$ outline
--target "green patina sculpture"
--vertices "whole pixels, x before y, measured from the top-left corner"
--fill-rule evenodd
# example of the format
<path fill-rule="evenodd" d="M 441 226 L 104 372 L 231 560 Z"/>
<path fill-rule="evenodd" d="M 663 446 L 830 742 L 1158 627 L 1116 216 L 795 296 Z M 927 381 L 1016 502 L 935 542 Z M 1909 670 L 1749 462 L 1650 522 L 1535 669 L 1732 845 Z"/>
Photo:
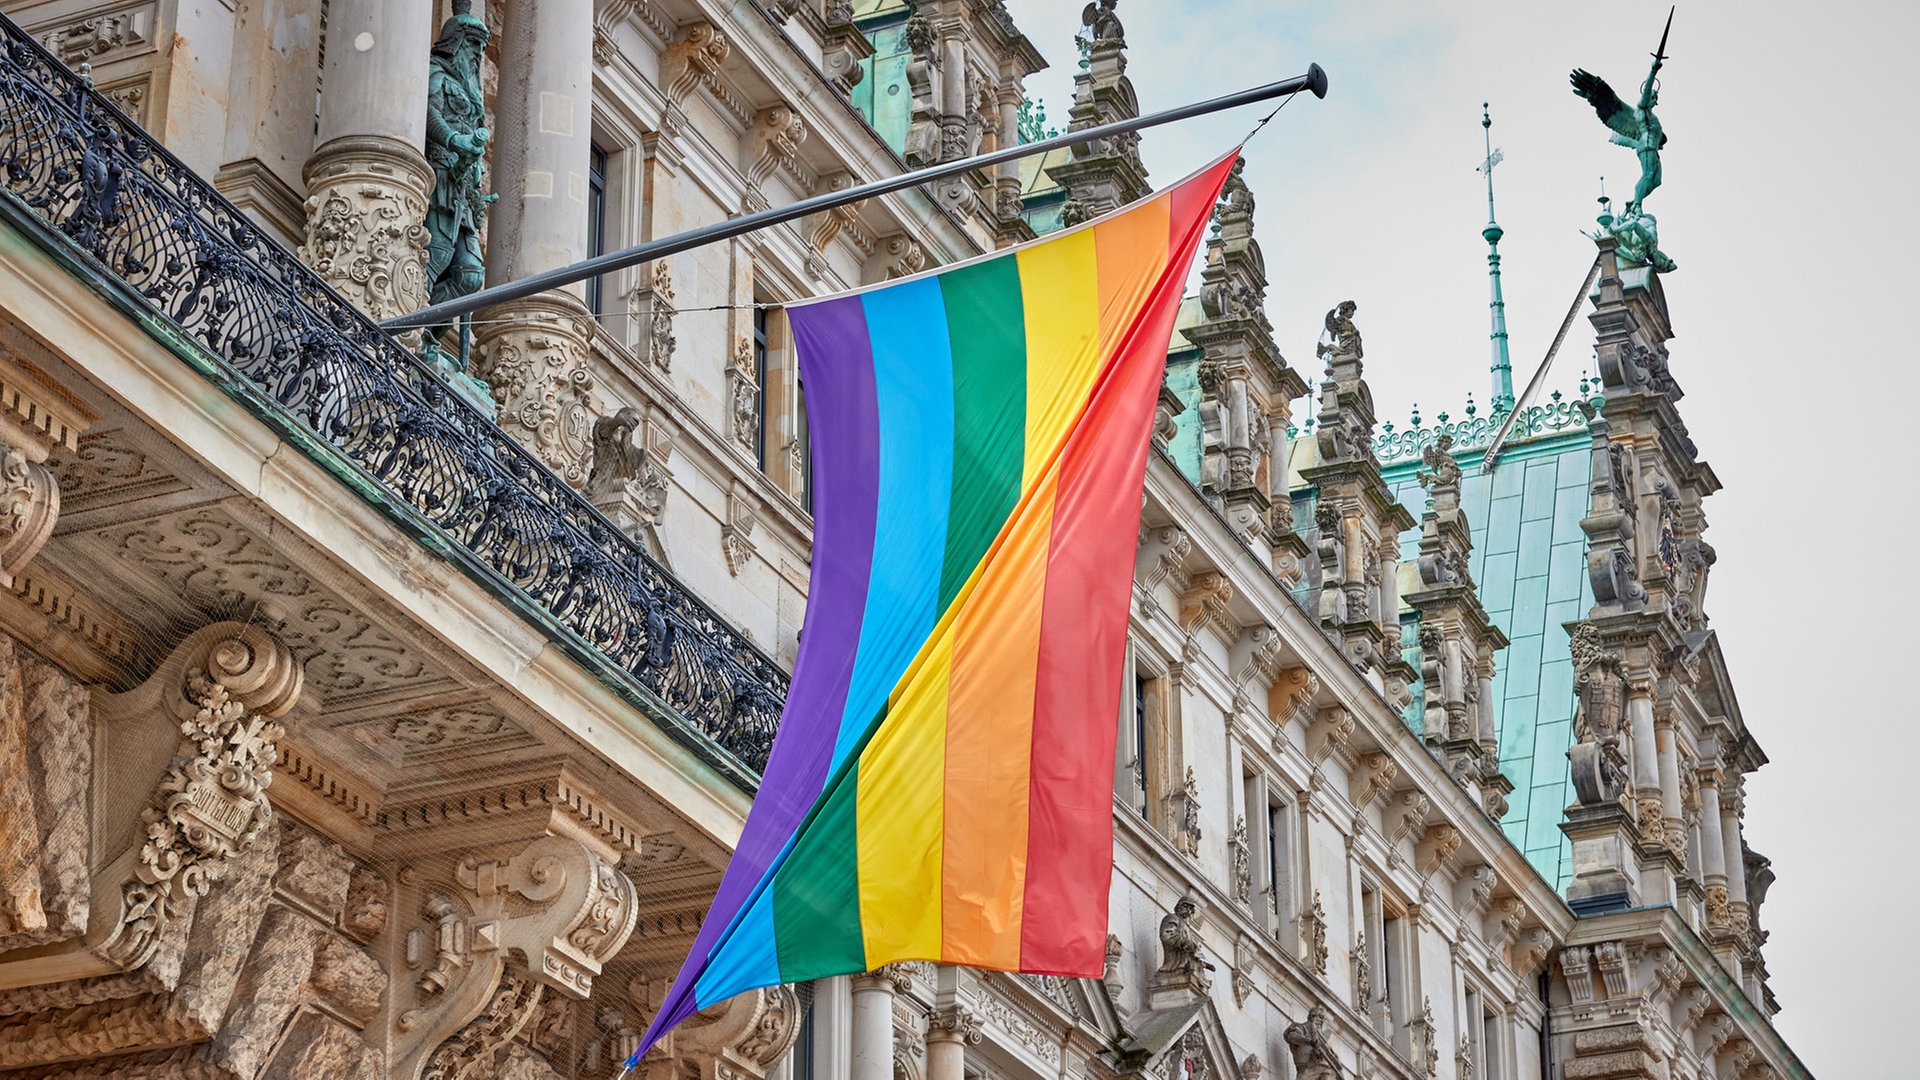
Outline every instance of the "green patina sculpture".
<path fill-rule="evenodd" d="M 1643 210 L 1644 199 L 1661 184 L 1660 152 L 1667 142 L 1663 127 L 1653 109 L 1658 102 L 1658 74 L 1666 58 L 1665 49 L 1672 22 L 1672 10 L 1636 105 L 1625 103 L 1604 80 L 1582 69 L 1575 69 L 1569 77 L 1575 93 L 1590 103 L 1612 133 L 1609 141 L 1635 150 L 1641 171 L 1633 196 L 1617 219 L 1603 220 L 1603 227 L 1620 242 L 1619 255 L 1627 261 L 1651 265 L 1662 272 L 1674 269 L 1673 261 L 1658 250 L 1655 218 Z"/>
<path fill-rule="evenodd" d="M 483 20 L 471 14 L 471 0 L 454 0 L 452 17 L 448 19 L 432 49 L 429 79 L 426 155 L 434 171 L 435 183 L 426 217 L 430 236 L 426 266 L 431 301 L 436 303 L 477 291 L 485 281 L 479 238 L 480 219 L 497 195 L 482 194 L 484 170 L 482 155 L 491 135 L 485 125 L 479 62 L 491 35 Z"/>

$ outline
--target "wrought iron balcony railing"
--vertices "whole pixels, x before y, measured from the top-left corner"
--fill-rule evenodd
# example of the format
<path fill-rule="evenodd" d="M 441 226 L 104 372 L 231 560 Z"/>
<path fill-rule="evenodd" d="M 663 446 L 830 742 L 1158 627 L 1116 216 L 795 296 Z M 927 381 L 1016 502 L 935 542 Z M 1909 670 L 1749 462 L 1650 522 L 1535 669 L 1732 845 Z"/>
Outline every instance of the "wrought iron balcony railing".
<path fill-rule="evenodd" d="M 77 271 L 92 277 L 136 318 L 176 337 L 179 351 L 290 441 L 336 472 L 353 489 L 463 565 L 489 588 L 547 623 L 562 645 L 591 666 L 619 668 L 698 733 L 757 772 L 765 763 L 788 684 L 783 671 L 498 426 L 275 241 L 12 21 L 0 16 L 0 212 L 32 233 Z"/>

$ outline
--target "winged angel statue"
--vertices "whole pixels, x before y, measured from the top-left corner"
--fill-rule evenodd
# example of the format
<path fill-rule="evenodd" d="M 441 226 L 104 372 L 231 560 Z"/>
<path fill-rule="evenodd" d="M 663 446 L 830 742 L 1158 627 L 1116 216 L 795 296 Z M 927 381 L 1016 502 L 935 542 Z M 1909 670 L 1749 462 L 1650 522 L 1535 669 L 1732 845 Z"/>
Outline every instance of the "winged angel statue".
<path fill-rule="evenodd" d="M 1664 129 L 1653 108 L 1658 104 L 1658 74 L 1666 58 L 1665 48 L 1672 19 L 1672 11 L 1636 104 L 1629 105 L 1603 79 L 1583 69 L 1575 69 L 1569 76 L 1574 92 L 1592 105 L 1601 120 L 1613 133 L 1609 141 L 1635 150 L 1642 173 L 1621 216 L 1607 224 L 1608 231 L 1620 242 L 1621 255 L 1631 261 L 1649 263 L 1662 272 L 1674 269 L 1673 262 L 1658 250 L 1655 218 L 1643 210 L 1644 199 L 1662 183 L 1660 153 L 1667 141 Z"/>

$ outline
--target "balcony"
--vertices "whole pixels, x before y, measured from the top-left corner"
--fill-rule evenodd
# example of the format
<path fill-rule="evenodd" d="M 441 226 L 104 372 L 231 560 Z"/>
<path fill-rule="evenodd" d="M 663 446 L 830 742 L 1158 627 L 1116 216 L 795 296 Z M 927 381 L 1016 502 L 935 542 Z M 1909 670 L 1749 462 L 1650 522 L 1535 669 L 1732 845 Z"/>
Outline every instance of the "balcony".
<path fill-rule="evenodd" d="M 364 500 L 536 625 L 566 652 L 743 786 L 751 787 L 769 752 L 788 680 L 778 666 L 416 356 L 360 313 L 94 89 L 10 21 L 0 19 L 0 214 L 226 394 L 342 481 L 342 496 Z"/>

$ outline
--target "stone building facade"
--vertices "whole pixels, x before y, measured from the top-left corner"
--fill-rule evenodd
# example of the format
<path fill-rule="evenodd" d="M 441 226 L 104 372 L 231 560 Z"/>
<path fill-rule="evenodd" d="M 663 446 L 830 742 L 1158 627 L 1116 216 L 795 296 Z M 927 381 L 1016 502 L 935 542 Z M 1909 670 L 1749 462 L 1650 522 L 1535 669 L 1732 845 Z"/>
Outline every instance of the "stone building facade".
<path fill-rule="evenodd" d="M 1088 219 L 1150 189 L 1135 139 L 1115 139 L 854 205 L 479 313 L 468 346 L 478 403 L 370 323 L 425 303 L 428 60 L 447 0 L 13 0 L 0 4 L 0 481 L 0 1073 L 30 1077 L 610 1078 L 636 1043 L 704 914 L 768 749 L 806 601 L 811 530 L 804 407 L 780 304 L 929 269 Z M 1252 192 L 1235 176 L 1170 354 L 1140 530 L 1126 686 L 1116 688 L 1115 868 L 1105 978 L 1018 977 L 922 963 L 746 994 L 676 1029 L 638 1072 L 663 1079 L 1259 1078 L 1788 1077 L 1806 1072 L 1773 1030 L 1758 915 L 1770 872 L 1740 834 L 1741 776 L 1766 760 L 1742 720 L 1702 606 L 1712 557 L 1700 501 L 1718 485 L 1685 434 L 1659 277 L 1603 251 L 1593 314 L 1601 373 L 1581 430 L 1591 464 L 1578 558 L 1592 604 L 1566 622 L 1578 737 L 1566 762 L 1571 873 L 1565 886 L 1501 827 L 1516 786 L 1497 687 L 1507 638 L 1479 581 L 1474 470 L 1422 436 L 1421 514 L 1384 469 L 1354 307 L 1335 308 L 1313 370 L 1290 365 L 1273 340 Z M 482 67 L 492 193 L 484 247 L 490 281 L 506 281 L 706 223 L 1019 140 L 1023 79 L 1046 62 L 996 0 L 501 0 L 472 6 L 492 32 Z M 1115 0 L 1089 5 L 1071 127 L 1137 113 Z"/>

